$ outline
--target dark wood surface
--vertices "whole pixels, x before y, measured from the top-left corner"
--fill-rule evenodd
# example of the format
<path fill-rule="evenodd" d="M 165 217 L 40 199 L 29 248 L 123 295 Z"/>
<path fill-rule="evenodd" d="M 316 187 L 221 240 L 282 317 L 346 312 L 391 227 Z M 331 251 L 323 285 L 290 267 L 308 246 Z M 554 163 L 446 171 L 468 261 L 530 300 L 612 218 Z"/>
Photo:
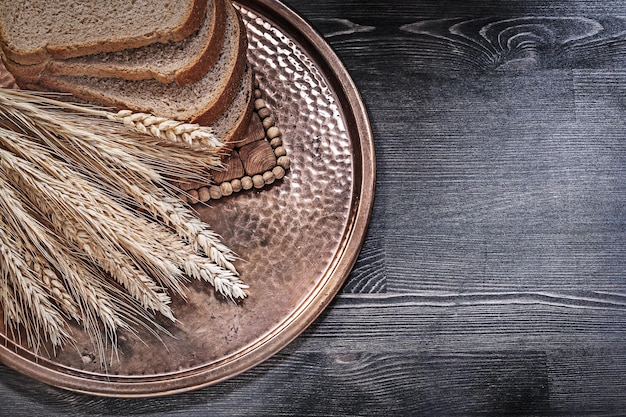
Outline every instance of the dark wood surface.
<path fill-rule="evenodd" d="M 243 375 L 216 386 L 178 396 L 138 400 L 92 398 L 48 387 L 0 366 L 0 416 L 71 416 L 96 415 L 198 416 L 585 415 L 626 415 L 626 14 L 626 1 L 458 1 L 288 0 L 291 5 L 325 36 L 347 67 L 360 90 L 371 117 L 378 162 L 377 196 L 369 233 L 355 269 L 337 299 L 305 333 L 275 357 Z"/>

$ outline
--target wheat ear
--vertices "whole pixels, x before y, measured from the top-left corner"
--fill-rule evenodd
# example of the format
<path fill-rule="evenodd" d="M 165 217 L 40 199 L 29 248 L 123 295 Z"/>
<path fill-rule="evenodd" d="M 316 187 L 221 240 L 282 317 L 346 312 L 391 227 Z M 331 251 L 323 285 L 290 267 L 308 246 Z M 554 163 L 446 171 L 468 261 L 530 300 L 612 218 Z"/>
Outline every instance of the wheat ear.
<path fill-rule="evenodd" d="M 151 114 L 134 112 L 130 110 L 122 110 L 114 114 L 112 113 L 105 114 L 107 118 L 124 124 L 132 127 L 136 130 L 148 134 L 157 138 L 163 138 L 174 143 L 182 143 L 192 146 L 201 147 L 206 150 L 218 152 L 224 145 L 217 137 L 211 127 L 203 126 L 197 124 L 187 123 L 162 117 L 157 117 Z"/>
<path fill-rule="evenodd" d="M 134 259 L 125 254 L 129 251 L 138 251 L 151 261 L 152 270 L 171 285 L 176 287 L 176 280 L 180 278 L 171 274 L 178 272 L 175 266 L 167 264 L 161 259 L 156 258 L 141 246 L 138 238 L 136 242 L 122 222 L 106 222 L 107 216 L 103 212 L 103 202 L 95 198 L 97 192 L 93 189 L 82 189 L 78 176 L 60 169 L 61 162 L 48 160 L 45 168 L 50 172 L 55 172 L 55 176 L 48 175 L 35 168 L 26 161 L 21 161 L 11 153 L 0 149 L 0 168 L 13 175 L 15 182 L 23 189 L 32 194 L 42 193 L 47 197 L 35 203 L 51 220 L 57 232 L 62 233 L 64 237 L 96 262 L 129 290 L 130 293 L 148 309 L 158 311 L 173 320 L 173 315 L 168 305 L 171 301 L 168 295 L 146 274 L 139 268 L 133 268 Z M 15 143 L 20 135 L 12 135 L 8 132 L 3 137 L 13 138 Z M 60 181 L 64 176 L 68 182 Z M 25 150 L 27 146 L 22 146 L 21 151 Z M 122 227 L 127 230 L 115 230 Z M 125 221 L 134 220 L 127 217 Z"/>
<path fill-rule="evenodd" d="M 0 107 L 0 114 L 15 125 L 13 130 L 29 133 L 29 137 L 49 147 L 60 158 L 70 160 L 76 164 L 76 168 L 99 169 L 105 177 L 109 170 L 123 173 L 128 172 L 135 172 L 148 179 L 160 183 L 167 179 L 201 179 L 207 169 L 220 169 L 221 160 L 215 155 L 207 155 L 176 146 L 162 146 L 148 141 L 139 134 L 130 134 L 121 126 L 102 126 L 103 121 L 93 122 L 83 115 L 67 114 L 61 111 L 52 111 L 46 108 L 39 109 L 34 105 L 23 104 L 21 109 Z M 86 126 L 92 127 L 95 131 L 85 130 Z"/>
<path fill-rule="evenodd" d="M 45 288 L 49 290 L 50 294 L 62 311 L 70 317 L 80 322 L 79 309 L 75 300 L 68 292 L 62 280 L 54 270 L 53 268 L 39 252 L 30 242 L 22 242 L 24 260 L 37 279 Z"/>
<path fill-rule="evenodd" d="M 12 224 L 11 228 L 22 242 L 31 242 L 48 262 L 54 265 L 63 275 L 67 282 L 78 284 L 73 286 L 74 296 L 82 305 L 83 314 L 81 320 L 100 354 L 104 352 L 103 333 L 111 336 L 116 334 L 118 327 L 125 328 L 129 327 L 114 313 L 115 305 L 103 289 L 90 282 L 90 275 L 87 269 L 75 262 L 73 257 L 60 242 L 56 240 L 40 222 L 30 214 L 11 184 L 7 181 L 4 171 L 0 179 L 0 208 L 6 223 Z M 39 323 L 27 320 L 28 316 L 24 315 L 18 323 L 22 323 L 27 332 L 35 333 Z M 37 304 L 24 304 L 24 308 L 37 308 Z M 98 321 L 104 324 L 104 329 L 101 333 Z M 54 330 L 43 327 L 44 333 L 49 333 Z M 61 344 L 62 339 L 56 339 L 57 344 Z M 21 279 L 22 275 L 16 275 L 15 279 Z M 5 246 L 10 241 L 3 240 Z M 60 331 L 64 327 L 54 327 Z"/>
<path fill-rule="evenodd" d="M 82 114 L 103 118 L 123 124 L 138 132 L 149 135 L 162 141 L 178 144 L 183 144 L 205 152 L 219 153 L 223 147 L 223 143 L 215 134 L 211 127 L 156 116 L 146 113 L 134 112 L 130 110 L 122 110 L 116 113 L 99 108 L 71 103 L 52 98 L 50 94 L 44 94 L 36 92 L 27 92 L 9 89 L 1 89 L 0 99 L 0 106 L 4 99 L 6 105 L 14 106 L 23 104 L 40 106 L 45 105 L 69 110 Z M 58 94 L 52 97 L 62 98 Z"/>
<path fill-rule="evenodd" d="M 249 288 L 240 280 L 238 272 L 232 263 L 236 258 L 229 248 L 221 243 L 218 236 L 209 230 L 207 225 L 197 219 L 188 208 L 179 199 L 169 196 L 159 188 L 141 178 L 135 178 L 131 181 L 124 177 L 116 177 L 115 184 L 133 197 L 136 203 L 175 231 L 181 239 L 190 245 L 191 250 L 182 250 L 168 249 L 166 253 L 170 254 L 174 262 L 183 268 L 186 274 L 194 278 L 203 280 L 212 284 L 219 293 L 230 299 L 241 299 L 246 297 L 245 289 Z M 200 251 L 209 259 L 189 253 Z"/>
<path fill-rule="evenodd" d="M 194 271 L 193 277 L 206 280 L 214 285 L 218 291 L 229 298 L 244 298 L 247 286 L 242 283 L 232 262 L 236 259 L 227 247 L 220 242 L 219 236 L 209 230 L 207 226 L 198 220 L 180 200 L 163 194 L 162 190 L 152 186 L 148 191 L 139 187 L 143 185 L 150 185 L 145 181 L 158 182 L 162 179 L 152 170 L 133 169 L 139 178 L 115 177 L 115 168 L 107 169 L 107 173 L 99 176 L 103 180 L 114 178 L 115 185 L 123 185 L 128 193 L 133 196 L 138 204 L 160 218 L 175 229 L 179 236 L 187 240 L 193 248 L 202 250 L 218 267 L 206 263 L 202 273 L 198 273 L 198 268 L 185 267 L 186 272 Z M 134 167 L 133 163 L 138 161 L 130 161 L 114 154 L 111 150 L 119 150 L 108 144 L 104 145 L 98 135 L 87 135 L 87 141 L 81 136 L 78 141 L 71 123 L 62 119 L 67 116 L 61 114 L 55 116 L 60 118 L 56 130 L 76 147 L 81 150 L 80 157 L 69 155 L 77 163 L 85 164 L 81 160 L 86 158 L 91 162 L 84 167 L 89 170 L 93 170 L 102 152 L 101 148 L 105 146 L 116 158 L 110 161 L 117 166 L 123 165 Z M 56 149 L 61 149 L 64 144 L 60 143 L 57 134 L 43 139 L 49 143 L 53 142 Z M 27 110 L 32 111 L 32 103 L 22 103 L 22 111 Z M 120 113 L 125 117 L 141 120 L 141 118 L 133 116 L 128 113 Z M 54 117 L 46 117 L 45 123 L 50 124 Z M 123 156 L 128 146 L 119 151 Z M 108 167 L 98 168 L 102 171 Z M 158 198 L 153 197 L 158 194 Z"/>
<path fill-rule="evenodd" d="M 173 228 L 179 236 L 187 242 L 194 251 L 202 251 L 211 262 L 207 262 L 200 257 L 194 257 L 192 261 L 184 261 L 182 264 L 187 274 L 197 279 L 201 279 L 209 282 L 223 295 L 232 299 L 240 299 L 246 297 L 245 289 L 249 287 L 239 279 L 239 275 L 233 263 L 236 257 L 229 248 L 222 244 L 218 236 L 208 229 L 208 225 L 198 220 L 184 204 L 178 199 L 162 194 L 161 190 L 153 189 L 148 192 L 142 189 L 140 185 L 149 186 L 145 182 L 137 181 L 133 184 L 121 181 L 128 193 L 135 197 L 136 201 L 144 208 Z M 190 265 L 195 263 L 195 267 Z"/>
<path fill-rule="evenodd" d="M 101 235 L 117 236 L 122 242 L 120 246 L 146 261 L 146 266 L 166 265 L 160 269 L 152 270 L 153 276 L 162 277 L 161 282 L 183 295 L 182 287 L 178 285 L 178 265 L 190 276 L 210 282 L 222 295 L 232 299 L 244 298 L 246 285 L 241 282 L 233 265 L 228 259 L 235 258 L 228 249 L 217 240 L 178 200 L 163 196 L 161 201 L 151 196 L 153 192 L 159 195 L 160 190 L 156 188 L 143 192 L 136 186 L 127 182 L 124 178 L 118 178 L 117 185 L 127 189 L 143 207 L 153 211 L 155 215 L 160 216 L 184 238 L 192 242 L 192 250 L 203 249 L 216 264 L 211 263 L 185 249 L 162 228 L 125 212 L 106 196 L 79 175 L 72 175 L 64 164 L 46 156 L 46 150 L 26 141 L 18 134 L 6 132 L 4 136 L 8 140 L 4 146 L 14 146 L 15 151 L 32 162 L 37 163 L 55 178 L 44 178 L 36 171 L 30 170 L 32 175 L 40 175 L 21 186 L 34 193 L 33 187 L 38 183 L 46 187 L 48 198 L 56 198 L 57 202 L 53 207 L 60 207 L 64 202 L 61 198 L 70 199 L 78 189 L 82 191 L 82 198 L 69 200 L 66 209 L 73 213 L 73 222 L 68 222 L 69 214 L 64 215 L 61 210 L 54 210 L 45 200 L 39 203 L 49 217 L 54 219 L 53 224 L 61 225 L 59 232 L 84 250 L 119 281 L 148 308 L 156 310 L 171 318 L 171 314 L 166 306 L 169 301 L 146 275 L 140 274 L 137 269 L 129 270 L 123 258 L 111 243 L 97 239 Z M 77 224 L 98 218 L 97 223 L 77 229 Z M 90 238 L 88 230 L 108 227 Z M 101 246 L 105 249 L 103 253 L 109 256 L 99 256 L 93 251 Z M 142 241 L 153 247 L 142 251 Z M 140 234 L 131 241 L 124 237 L 132 234 Z M 131 229 L 124 225 L 138 222 L 138 226 Z M 91 202 L 91 210 L 86 207 L 86 202 Z M 57 196 L 57 189 L 63 192 L 62 196 Z M 160 253 L 159 258 L 154 258 L 153 253 Z M 171 259 L 176 265 L 166 264 Z M 85 214 L 75 210 L 80 208 Z M 124 279 L 128 276 L 134 279 Z"/>
<path fill-rule="evenodd" d="M 93 255 L 91 247 L 105 258 L 113 252 L 101 252 L 97 245 L 89 244 L 85 245 L 81 238 L 82 233 L 77 232 L 73 222 L 61 222 L 55 213 L 50 219 L 51 227 L 58 231 L 60 237 L 65 237 L 66 241 L 62 243 L 45 228 L 27 214 L 25 206 L 19 200 L 15 200 L 8 206 L 13 216 L 20 219 L 20 224 L 28 225 L 28 232 L 23 240 L 33 242 L 38 246 L 38 250 L 52 266 L 59 270 L 68 294 L 79 304 L 80 317 L 73 316 L 84 327 L 100 357 L 104 357 L 107 339 L 111 342 L 113 356 L 117 353 L 116 344 L 117 330 L 122 328 L 134 334 L 131 324 L 142 326 L 158 337 L 157 330 L 165 331 L 147 316 L 144 307 L 140 304 L 135 305 L 127 293 L 122 292 L 113 287 L 100 269 L 88 264 Z M 32 198 L 26 202 L 31 210 L 46 209 L 46 205 L 39 194 L 33 194 L 28 190 L 18 196 L 22 199 Z M 6 156 L 0 152 L 0 172 L 3 176 L 7 169 L 12 172 L 11 165 L 6 163 Z M 134 283 L 132 274 L 127 272 L 126 279 Z M 170 311 L 167 307 L 163 313 L 173 319 Z M 57 284 L 47 288 L 54 294 Z M 45 218 L 45 212 L 37 213 L 38 218 Z M 24 182 L 20 181 L 20 189 L 25 190 Z M 14 166 L 20 160 L 10 159 Z M 0 188 L 8 189 L 7 185 L 3 183 Z M 100 330 L 99 322 L 103 324 L 104 329 Z M 17 177 L 13 172 L 12 181 Z M 67 242 L 77 242 L 68 246 Z M 82 252 L 84 256 L 77 255 Z"/>
<path fill-rule="evenodd" d="M 12 190 L 13 203 L 3 205 L 5 217 L 9 217 L 25 250 L 9 255 L 22 257 L 33 278 L 39 283 L 47 304 L 82 324 L 102 357 L 108 342 L 115 348 L 118 329 L 134 332 L 132 325 L 142 326 L 154 333 L 164 330 L 153 321 L 151 312 L 156 311 L 173 320 L 168 291 L 173 291 L 184 297 L 183 274 L 210 282 L 219 293 L 234 300 L 245 297 L 246 285 L 241 282 L 233 264 L 235 256 L 206 225 L 194 216 L 191 210 L 176 198 L 176 190 L 168 184 L 168 179 L 197 178 L 208 168 L 219 168 L 219 144 L 206 128 L 155 118 L 146 114 L 113 113 L 63 102 L 44 96 L 0 89 L 0 173 L 5 179 L 3 188 Z M 29 327 L 31 343 L 37 347 L 41 344 L 35 332 L 39 327 L 56 346 L 71 337 L 62 333 L 63 322 L 54 335 L 46 323 L 29 316 L 27 304 L 36 303 L 36 299 L 21 294 L 25 289 L 4 280 L 0 289 L 0 300 L 11 329 L 21 324 Z M 12 247 L 17 240 L 14 234 L 1 236 L 0 244 Z M 13 270 L 0 269 L 8 277 L 14 279 L 20 276 Z"/>
<path fill-rule="evenodd" d="M 28 264 L 25 258 L 26 249 L 22 240 L 0 216 L 0 259 L 3 265 L 1 277 L 3 281 L 2 305 L 11 305 L 6 311 L 12 321 L 23 322 L 25 317 L 29 317 L 33 324 L 32 326 L 26 326 L 26 335 L 28 344 L 36 350 L 42 345 L 41 335 L 37 328 L 45 329 L 44 335 L 48 337 L 54 345 L 59 345 L 70 339 L 66 323 L 60 311 L 51 298 L 48 291 L 42 286 L 42 281 Z M 3 204 L 10 203 L 12 199 L 7 190 L 1 190 L 0 195 L 0 200 Z M 26 305 L 31 306 L 28 310 L 23 309 Z"/>
<path fill-rule="evenodd" d="M 207 225 L 197 219 L 187 207 L 178 199 L 167 195 L 164 191 L 141 178 L 134 178 L 133 182 L 123 177 L 117 177 L 115 183 L 132 197 L 139 206 L 151 213 L 153 217 L 163 222 L 177 233 L 179 237 L 189 244 L 193 252 L 200 250 L 207 257 L 209 262 L 203 257 L 191 254 L 189 250 L 185 251 L 177 251 L 171 247 L 162 252 L 172 256 L 173 261 L 184 269 L 185 273 L 194 278 L 204 280 L 212 284 L 219 293 L 230 299 L 241 299 L 246 297 L 245 289 L 249 288 L 240 280 L 238 272 L 232 263 L 236 258 L 229 248 L 222 244 L 216 234 L 209 230 Z M 158 240 L 165 242 L 165 233 L 163 238 Z"/>

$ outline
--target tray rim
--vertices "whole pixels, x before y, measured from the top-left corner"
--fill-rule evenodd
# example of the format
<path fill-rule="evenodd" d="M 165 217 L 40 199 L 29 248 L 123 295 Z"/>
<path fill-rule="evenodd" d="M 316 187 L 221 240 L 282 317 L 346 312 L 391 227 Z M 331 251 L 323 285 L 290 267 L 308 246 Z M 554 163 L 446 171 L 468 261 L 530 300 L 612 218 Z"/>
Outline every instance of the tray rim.
<path fill-rule="evenodd" d="M 338 101 L 344 123 L 352 144 L 358 142 L 360 146 L 353 148 L 352 199 L 347 223 L 338 249 L 323 276 L 304 301 L 270 331 L 243 349 L 214 363 L 172 374 L 108 376 L 94 374 L 102 379 L 87 379 L 81 376 L 89 373 L 58 364 L 44 357 L 40 357 L 25 349 L 13 344 L 12 348 L 0 343 L 0 361 L 19 372 L 49 385 L 79 393 L 103 397 L 132 398 L 158 397 L 186 392 L 216 384 L 236 376 L 260 364 L 282 350 L 310 326 L 329 305 L 341 288 L 353 268 L 365 239 L 373 208 L 375 190 L 376 164 L 372 131 L 366 107 L 356 86 L 342 62 L 322 36 L 299 14 L 279 0 L 238 0 L 233 2 L 263 17 L 270 17 L 272 22 L 313 58 L 314 62 L 331 87 Z M 50 363 L 51 367 L 43 367 L 40 362 Z"/>

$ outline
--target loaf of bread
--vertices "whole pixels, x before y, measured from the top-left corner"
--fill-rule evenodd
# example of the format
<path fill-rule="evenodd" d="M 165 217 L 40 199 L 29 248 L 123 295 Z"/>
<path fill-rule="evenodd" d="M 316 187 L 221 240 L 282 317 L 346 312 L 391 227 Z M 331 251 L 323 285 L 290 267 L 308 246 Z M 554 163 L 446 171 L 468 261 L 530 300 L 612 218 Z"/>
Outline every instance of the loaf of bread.
<path fill-rule="evenodd" d="M 197 31 L 182 40 L 165 44 L 152 44 L 136 48 L 127 48 L 120 51 L 75 57 L 65 59 L 49 58 L 45 63 L 33 65 L 20 64 L 4 54 L 3 59 L 8 70 L 12 72 L 19 86 L 28 89 L 67 92 L 84 101 L 116 108 L 148 113 L 168 118 L 212 126 L 220 139 L 224 142 L 237 141 L 245 132 L 253 109 L 252 70 L 247 64 L 247 40 L 246 31 L 240 16 L 229 0 L 209 0 L 205 12 L 205 17 Z"/>
<path fill-rule="evenodd" d="M 154 79 L 164 83 L 175 82 L 181 86 L 196 81 L 202 77 L 206 71 L 214 65 L 220 55 L 224 40 L 226 17 L 226 6 L 224 0 L 208 0 L 206 16 L 198 30 L 180 42 L 154 43 L 140 48 L 126 49 L 120 51 L 88 55 L 66 59 L 51 58 L 39 64 L 21 65 L 7 58 L 4 63 L 9 70 L 23 79 L 28 79 L 35 84 L 42 73 L 62 75 L 120 78 L 130 80 Z"/>
<path fill-rule="evenodd" d="M 81 99 L 112 107 L 128 109 L 159 115 L 166 115 L 172 119 L 211 124 L 228 108 L 240 86 L 244 83 L 243 76 L 245 65 L 245 35 L 241 35 L 242 30 L 237 13 L 229 3 L 227 10 L 228 17 L 224 39 L 225 44 L 217 63 L 197 81 L 181 87 L 176 84 L 166 84 L 153 80 L 132 81 L 115 78 L 103 78 L 79 76 L 61 76 L 45 73 L 41 75 L 34 85 L 31 80 L 26 84 L 26 88 L 43 87 L 47 90 L 68 92 Z M 17 73 L 18 85 L 26 80 Z"/>
<path fill-rule="evenodd" d="M 50 57 L 62 59 L 96 53 L 116 51 L 144 46 L 156 42 L 180 41 L 198 29 L 206 14 L 207 0 L 182 0 L 178 1 L 158 0 L 110 0 L 94 2 L 87 2 L 75 0 L 54 1 L 42 0 L 1 0 L 0 5 L 0 41 L 4 55 L 12 61 L 21 64 L 36 64 L 44 62 Z"/>

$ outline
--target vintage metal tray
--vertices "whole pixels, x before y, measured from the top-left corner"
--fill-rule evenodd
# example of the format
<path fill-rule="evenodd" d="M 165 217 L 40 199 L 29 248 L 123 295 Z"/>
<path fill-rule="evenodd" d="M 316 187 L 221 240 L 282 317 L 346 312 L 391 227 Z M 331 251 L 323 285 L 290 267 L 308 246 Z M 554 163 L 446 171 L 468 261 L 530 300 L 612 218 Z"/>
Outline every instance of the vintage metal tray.
<path fill-rule="evenodd" d="M 366 112 L 356 88 L 339 60 L 322 38 L 298 15 L 276 0 L 244 0 L 236 4 L 248 28 L 250 61 L 253 65 L 268 107 L 272 110 L 291 161 L 290 171 L 283 179 L 262 190 L 252 190 L 215 201 L 208 207 L 198 207 L 198 212 L 243 259 L 238 266 L 244 280 L 251 286 L 249 298 L 241 305 L 217 299 L 208 287 L 199 283 L 190 285 L 188 302 L 176 302 L 173 307 L 180 323 L 167 326 L 172 335 L 159 341 L 148 334 L 140 334 L 142 340 L 121 334 L 119 344 L 120 357 L 106 372 L 92 359 L 88 338 L 76 327 L 77 348 L 66 348 L 50 356 L 33 354 L 0 331 L 0 359 L 9 366 L 40 381 L 70 390 L 103 396 L 134 397 L 166 395 L 207 386 L 234 376 L 262 362 L 283 348 L 308 327 L 329 304 L 350 272 L 362 245 L 374 198 L 375 162 L 372 136 Z"/>

